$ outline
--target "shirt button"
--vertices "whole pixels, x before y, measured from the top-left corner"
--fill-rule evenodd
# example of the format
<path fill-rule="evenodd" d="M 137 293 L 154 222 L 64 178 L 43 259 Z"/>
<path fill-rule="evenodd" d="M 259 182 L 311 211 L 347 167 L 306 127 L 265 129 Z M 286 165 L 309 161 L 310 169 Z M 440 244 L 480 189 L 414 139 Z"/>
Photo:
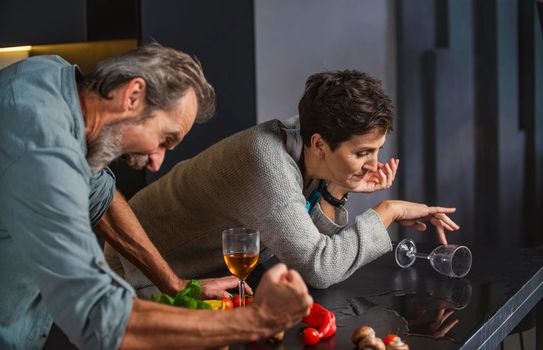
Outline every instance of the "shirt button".
<path fill-rule="evenodd" d="M 97 265 L 101 267 L 105 267 L 105 262 L 100 260 L 97 262 Z"/>

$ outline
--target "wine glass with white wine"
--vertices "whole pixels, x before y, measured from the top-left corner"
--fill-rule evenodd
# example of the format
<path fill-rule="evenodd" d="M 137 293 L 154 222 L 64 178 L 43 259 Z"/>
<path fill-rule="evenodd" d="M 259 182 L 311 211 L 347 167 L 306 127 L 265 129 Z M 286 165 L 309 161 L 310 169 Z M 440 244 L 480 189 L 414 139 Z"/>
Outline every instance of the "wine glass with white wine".
<path fill-rule="evenodd" d="M 243 283 L 253 270 L 258 262 L 260 247 L 259 231 L 252 229 L 239 227 L 225 230 L 222 233 L 222 243 L 224 260 L 231 273 L 239 279 L 239 286 L 240 306 L 245 306 L 244 289 Z"/>

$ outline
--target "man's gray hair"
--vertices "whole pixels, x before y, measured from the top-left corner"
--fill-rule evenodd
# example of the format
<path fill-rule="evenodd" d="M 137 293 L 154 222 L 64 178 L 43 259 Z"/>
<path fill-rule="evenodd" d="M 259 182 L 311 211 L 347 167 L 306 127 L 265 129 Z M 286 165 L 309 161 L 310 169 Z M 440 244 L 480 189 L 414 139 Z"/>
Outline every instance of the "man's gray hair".
<path fill-rule="evenodd" d="M 170 110 L 179 99 L 183 97 L 188 88 L 192 87 L 196 94 L 198 102 L 198 110 L 196 122 L 205 122 L 215 114 L 215 93 L 213 88 L 207 81 L 204 75 L 199 61 L 184 53 L 153 42 L 118 56 L 100 62 L 92 73 L 82 79 L 82 83 L 90 90 L 95 92 L 104 98 L 112 98 L 108 95 L 112 90 L 134 78 L 139 77 L 145 80 L 146 84 L 145 103 L 145 115 L 150 116 L 154 110 Z"/>

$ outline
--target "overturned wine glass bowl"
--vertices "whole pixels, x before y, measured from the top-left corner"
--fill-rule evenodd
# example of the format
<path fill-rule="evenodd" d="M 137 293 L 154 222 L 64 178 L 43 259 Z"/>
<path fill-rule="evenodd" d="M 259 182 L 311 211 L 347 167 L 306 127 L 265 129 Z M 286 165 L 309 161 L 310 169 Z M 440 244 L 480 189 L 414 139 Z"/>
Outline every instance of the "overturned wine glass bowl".
<path fill-rule="evenodd" d="M 433 268 L 438 272 L 443 275 L 454 278 L 461 278 L 467 275 L 471 269 L 472 259 L 472 253 L 466 246 L 458 245 L 442 245 L 438 246 L 428 254 L 419 253 L 413 240 L 408 237 L 399 242 L 395 249 L 395 258 L 397 265 L 403 268 L 407 268 L 413 265 L 417 258 L 428 260 Z"/>

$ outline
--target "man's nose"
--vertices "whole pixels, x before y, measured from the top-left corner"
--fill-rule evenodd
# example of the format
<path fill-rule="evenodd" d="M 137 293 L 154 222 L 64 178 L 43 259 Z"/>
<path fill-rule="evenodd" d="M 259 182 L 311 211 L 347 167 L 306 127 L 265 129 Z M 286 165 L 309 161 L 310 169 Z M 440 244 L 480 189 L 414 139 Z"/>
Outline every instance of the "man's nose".
<path fill-rule="evenodd" d="M 150 154 L 149 157 L 149 161 L 147 165 L 147 169 L 152 172 L 157 172 L 160 168 L 163 162 L 165 155 L 165 151 L 166 150 L 162 149 L 158 151 Z"/>

